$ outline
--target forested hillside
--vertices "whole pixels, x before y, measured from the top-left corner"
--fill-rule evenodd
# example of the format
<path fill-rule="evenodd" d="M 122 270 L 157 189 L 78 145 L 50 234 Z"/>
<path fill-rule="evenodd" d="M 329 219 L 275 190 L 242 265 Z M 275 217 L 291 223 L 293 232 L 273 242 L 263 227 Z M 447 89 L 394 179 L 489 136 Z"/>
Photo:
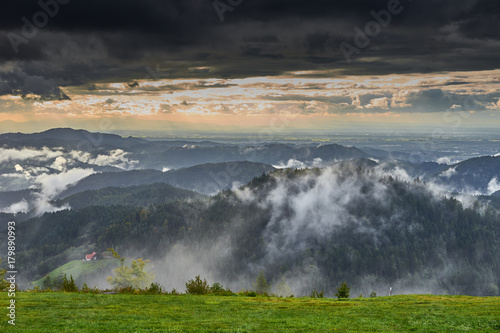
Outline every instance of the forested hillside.
<path fill-rule="evenodd" d="M 214 194 L 221 190 L 230 188 L 235 183 L 247 183 L 250 179 L 263 173 L 272 171 L 275 168 L 266 164 L 244 161 L 240 162 L 211 163 L 185 168 L 163 172 L 156 170 L 135 170 L 120 172 L 99 173 L 90 175 L 71 186 L 59 195 L 60 199 L 83 191 L 92 190 L 96 190 L 108 187 L 125 187 L 149 184 L 160 182 L 167 183 L 174 186 L 206 194 Z"/>
<path fill-rule="evenodd" d="M 308 294 L 314 289 L 332 294 L 340 282 L 348 281 L 356 293 L 383 292 L 391 286 L 398 292 L 424 292 L 481 295 L 497 293 L 500 274 L 500 225 L 498 212 L 492 208 L 478 203 L 466 208 L 458 200 L 430 190 L 428 185 L 417 180 L 398 178 L 366 163 L 341 163 L 331 168 L 304 170 L 278 170 L 254 179 L 239 190 L 222 192 L 215 197 L 158 202 L 147 207 L 119 206 L 96 206 L 52 213 L 19 224 L 18 262 L 26 280 L 31 282 L 70 260 L 78 259 L 78 250 L 102 252 L 111 247 L 126 256 L 150 258 L 158 281 L 168 288 L 182 288 L 182 283 L 198 273 L 235 288 L 251 288 L 251 283 L 262 269 L 273 285 L 284 278 L 296 294 Z M 101 194 L 104 205 L 113 189 L 102 192 L 94 192 L 89 201 L 97 203 Z M 135 198 L 128 203 L 143 206 L 140 198 Z M 104 283 L 96 281 L 77 281 L 91 285 Z M 138 187 L 130 190 L 137 197 Z"/>
<path fill-rule="evenodd" d="M 91 206 L 122 206 L 147 207 L 153 204 L 161 204 L 166 202 L 190 198 L 203 197 L 199 193 L 179 188 L 163 183 L 154 183 L 156 184 L 125 187 L 108 187 L 97 190 L 90 190 L 77 193 L 63 199 L 55 202 L 56 206 L 62 206 L 66 204 L 75 209 Z"/>

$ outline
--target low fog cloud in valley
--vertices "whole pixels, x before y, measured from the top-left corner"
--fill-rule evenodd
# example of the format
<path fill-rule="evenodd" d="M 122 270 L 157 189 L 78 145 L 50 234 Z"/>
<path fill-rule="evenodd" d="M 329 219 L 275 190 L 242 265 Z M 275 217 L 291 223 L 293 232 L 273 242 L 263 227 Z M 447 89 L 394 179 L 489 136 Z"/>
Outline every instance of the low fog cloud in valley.
<path fill-rule="evenodd" d="M 121 149 L 117 149 L 95 154 L 82 151 L 44 147 L 40 149 L 30 148 L 0 148 L 0 163 L 6 166 L 14 164 L 14 167 L 0 175 L 1 182 L 0 189 L 5 192 L 29 189 L 33 190 L 34 201 L 24 197 L 21 201 L 0 208 L 0 212 L 11 213 L 25 213 L 34 208 L 36 215 L 70 208 L 68 205 L 56 207 L 49 202 L 66 189 L 80 180 L 96 172 L 95 167 L 112 167 L 121 170 L 133 169 L 138 162 L 127 157 L 128 153 Z"/>

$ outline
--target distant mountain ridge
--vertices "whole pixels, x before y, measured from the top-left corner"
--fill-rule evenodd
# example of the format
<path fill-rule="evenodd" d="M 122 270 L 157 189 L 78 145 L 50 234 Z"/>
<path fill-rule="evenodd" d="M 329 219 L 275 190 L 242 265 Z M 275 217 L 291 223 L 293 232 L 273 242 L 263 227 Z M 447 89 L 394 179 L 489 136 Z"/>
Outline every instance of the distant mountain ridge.
<path fill-rule="evenodd" d="M 412 177 L 444 185 L 452 191 L 485 194 L 496 192 L 495 188 L 488 188 L 489 183 L 496 178 L 500 181 L 500 157 L 485 156 L 471 159 L 451 165 L 441 164 L 435 162 L 411 163 L 405 160 L 408 156 L 370 148 L 361 149 L 334 144 L 297 144 L 277 142 L 259 143 L 246 142 L 232 143 L 222 143 L 206 141 L 174 140 L 151 140 L 129 137 L 125 138 L 115 134 L 107 134 L 67 128 L 55 128 L 43 132 L 30 134 L 10 133 L 0 135 L 0 144 L 5 148 L 19 149 L 25 147 L 40 149 L 45 146 L 58 151 L 62 149 L 68 162 L 68 168 L 92 168 L 101 174 L 92 176 L 65 191 L 70 194 L 76 193 L 80 187 L 84 190 L 96 189 L 109 186 L 119 187 L 150 184 L 160 181 L 176 186 L 206 194 L 210 194 L 229 187 L 225 163 L 238 163 L 245 161 L 250 163 L 265 164 L 265 168 L 257 168 L 245 176 L 231 177 L 230 181 L 245 183 L 253 177 L 263 172 L 272 170 L 270 166 L 281 167 L 322 167 L 338 161 L 358 159 L 372 159 L 380 163 L 384 163 L 386 168 L 402 168 Z M 15 176 L 16 172 L 14 166 L 18 163 L 21 167 L 44 166 L 52 173 L 57 172 L 49 165 L 54 161 L 54 157 L 45 165 L 38 160 L 8 161 L 0 164 L 0 169 Z M 25 188 L 21 178 L 3 177 L 4 191 L 12 191 Z M 93 162 L 85 163 L 72 157 L 73 149 L 82 155 L 87 152 Z M 115 167 L 123 161 L 128 173 L 121 174 L 121 169 Z M 161 173 L 162 170 L 178 169 L 174 172 Z M 197 167 L 197 169 L 179 171 L 183 168 Z M 252 164 L 247 164 L 243 169 L 247 168 Z M 110 173 L 117 171 L 116 176 Z M 221 180 L 217 179 L 225 173 Z"/>
<path fill-rule="evenodd" d="M 94 174 L 87 177 L 70 187 L 60 194 L 57 198 L 63 198 L 84 191 L 101 189 L 107 187 L 125 187 L 158 183 L 160 182 L 169 184 L 173 186 L 198 192 L 204 194 L 214 194 L 221 190 L 229 189 L 234 182 L 245 184 L 253 178 L 274 170 L 274 167 L 266 164 L 244 161 L 242 162 L 229 162 L 213 164 L 207 164 L 186 168 L 164 172 L 156 170 L 135 170 L 119 172 L 109 172 Z"/>
<path fill-rule="evenodd" d="M 452 165 L 443 170 L 429 178 L 438 183 L 451 187 L 458 192 L 469 191 L 473 189 L 481 193 L 486 193 L 490 190 L 488 186 L 491 181 L 496 179 L 500 183 L 500 156 L 484 156 L 466 160 Z"/>
<path fill-rule="evenodd" d="M 148 140 L 131 137 L 126 138 L 113 134 L 106 134 L 66 128 L 58 128 L 39 133 L 28 134 L 16 133 L 0 134 L 0 144 L 12 148 L 31 147 L 40 148 L 44 147 L 55 148 L 62 147 L 71 150 L 78 150 L 99 154 L 106 150 L 121 149 L 128 153 L 127 157 L 139 161 L 136 168 L 141 169 L 153 169 L 160 170 L 164 167 L 175 169 L 209 163 L 214 163 L 246 161 L 270 164 L 285 164 L 290 160 L 297 160 L 303 162 L 311 162 L 317 159 L 324 161 L 331 161 L 358 158 L 367 158 L 372 156 L 355 147 L 347 147 L 336 144 L 304 145 L 299 145 L 280 143 L 253 143 L 253 142 L 234 144 L 200 141 L 202 142 L 170 140 Z"/>
<path fill-rule="evenodd" d="M 9 143 L 14 146 L 28 145 L 37 147 L 46 146 L 52 147 L 65 143 L 73 147 L 98 147 L 102 145 L 119 146 L 129 146 L 132 144 L 140 144 L 147 141 L 145 140 L 131 137 L 126 138 L 113 134 L 107 134 L 96 132 L 91 132 L 81 129 L 77 130 L 69 128 L 54 128 L 43 132 L 30 134 L 16 133 L 8 133 L 0 135 L 0 143 Z"/>

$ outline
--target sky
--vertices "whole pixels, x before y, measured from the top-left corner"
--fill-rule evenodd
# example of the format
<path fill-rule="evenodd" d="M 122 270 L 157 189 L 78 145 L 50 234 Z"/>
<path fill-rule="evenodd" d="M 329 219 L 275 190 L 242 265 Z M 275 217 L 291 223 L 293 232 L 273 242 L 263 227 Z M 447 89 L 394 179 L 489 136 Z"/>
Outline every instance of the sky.
<path fill-rule="evenodd" d="M 278 135 L 301 132 L 320 133 L 345 131 L 427 129 L 454 131 L 471 128 L 500 128 L 500 28 L 500 2 L 496 0 L 356 0 L 352 1 L 242 0 L 144 0 L 140 1 L 120 0 L 42 0 L 3 2 L 0 6 L 0 132 L 34 132 L 56 127 L 72 127 L 105 132 L 148 130 L 169 133 L 249 133 L 270 132 Z"/>

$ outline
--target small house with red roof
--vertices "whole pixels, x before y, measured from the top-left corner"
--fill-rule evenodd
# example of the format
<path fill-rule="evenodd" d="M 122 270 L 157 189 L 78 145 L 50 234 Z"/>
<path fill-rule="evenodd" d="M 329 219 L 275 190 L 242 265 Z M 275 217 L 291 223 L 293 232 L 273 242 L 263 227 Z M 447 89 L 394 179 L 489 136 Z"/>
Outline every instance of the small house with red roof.
<path fill-rule="evenodd" d="M 96 254 L 96 252 L 93 252 L 93 253 L 85 255 L 85 259 L 84 260 L 88 261 L 92 260 L 96 260 L 97 259 Z"/>

